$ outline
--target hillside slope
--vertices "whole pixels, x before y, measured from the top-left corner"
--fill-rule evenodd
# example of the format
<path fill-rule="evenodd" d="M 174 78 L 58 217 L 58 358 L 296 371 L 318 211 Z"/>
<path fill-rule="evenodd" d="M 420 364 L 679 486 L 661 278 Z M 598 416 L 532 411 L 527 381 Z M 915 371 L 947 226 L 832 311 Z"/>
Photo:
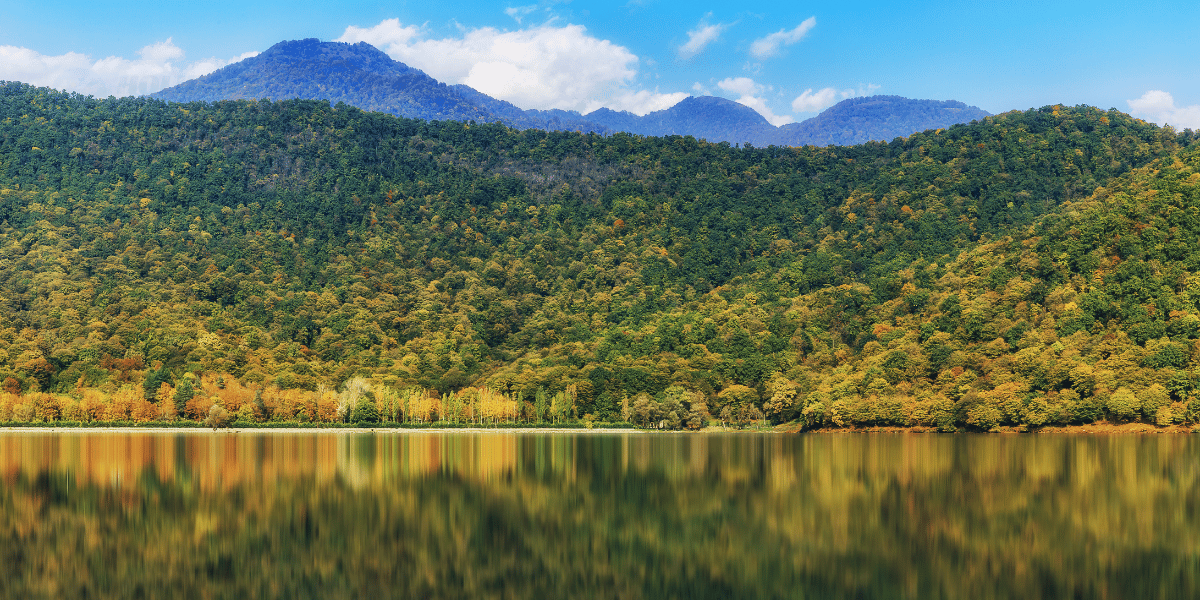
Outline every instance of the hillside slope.
<path fill-rule="evenodd" d="M 160 383 L 211 386 L 193 399 L 238 403 L 214 382 L 258 387 L 268 400 L 245 418 L 299 419 L 278 397 L 317 403 L 322 389 L 362 376 L 387 389 L 436 389 L 451 404 L 470 386 L 484 386 L 515 400 L 570 393 L 574 415 L 691 423 L 693 412 L 743 422 L 760 414 L 813 426 L 896 423 L 985 428 L 992 423 L 1037 422 L 1026 407 L 1074 401 L 1096 409 L 1059 409 L 1054 419 L 1159 419 L 1160 385 L 1169 392 L 1171 414 L 1190 414 L 1195 302 L 1191 292 L 1196 139 L 1106 110 L 1054 107 L 988 117 L 975 124 L 854 147 L 742 149 L 680 137 L 598 136 L 403 119 L 315 101 L 168 104 L 150 99 L 98 100 L 15 84 L 0 86 L 0 381 L 12 391 L 52 390 L 78 398 L 92 388 L 107 399 L 128 384 L 142 386 L 151 398 Z M 971 409 L 1010 391 L 1000 417 Z"/>

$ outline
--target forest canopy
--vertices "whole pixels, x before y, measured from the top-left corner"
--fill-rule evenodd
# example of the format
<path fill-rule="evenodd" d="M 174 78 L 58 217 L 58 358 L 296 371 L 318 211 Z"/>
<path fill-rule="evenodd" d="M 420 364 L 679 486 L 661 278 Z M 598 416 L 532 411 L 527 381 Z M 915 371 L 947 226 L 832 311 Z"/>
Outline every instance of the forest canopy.
<path fill-rule="evenodd" d="M 0 85 L 0 413 L 0 420 L 130 420 L 139 401 L 147 418 L 202 417 L 215 406 L 247 421 L 350 419 L 358 398 L 428 398 L 430 415 L 483 419 L 482 397 L 513 403 L 506 420 L 551 420 L 556 397 L 564 419 L 631 420 L 663 426 L 768 420 L 805 426 L 926 425 L 949 429 L 1135 420 L 1166 424 L 1196 421 L 1200 327 L 1200 167 L 1195 133 L 1157 127 L 1114 110 L 1056 106 L 991 116 L 976 122 L 853 147 L 740 147 L 690 138 L 519 131 L 497 124 L 410 120 L 317 101 L 174 103 L 142 98 L 99 99 L 14 83 Z M 321 397 L 341 407 L 320 413 Z"/>

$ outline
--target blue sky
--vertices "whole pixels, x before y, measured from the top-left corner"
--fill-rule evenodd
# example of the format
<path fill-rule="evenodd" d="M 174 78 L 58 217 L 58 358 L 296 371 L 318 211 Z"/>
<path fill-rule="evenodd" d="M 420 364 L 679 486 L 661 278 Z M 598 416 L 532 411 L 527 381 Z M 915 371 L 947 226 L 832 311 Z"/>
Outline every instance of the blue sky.
<path fill-rule="evenodd" d="M 842 98 L 864 94 L 894 94 L 913 98 L 956 99 L 995 112 L 1061 103 L 1113 107 L 1159 123 L 1200 129 L 1200 71 L 1194 39 L 1200 29 L 1200 2 L 1056 2 L 718 2 L 709 4 L 661 0 L 533 2 L 529 1 L 405 2 L 344 1 L 335 3 L 261 2 L 98 2 L 5 0 L 0 6 L 0 77 L 102 96 L 152 92 L 257 53 L 282 40 L 315 37 L 325 40 L 366 41 L 447 83 L 463 83 L 526 108 L 565 108 L 586 112 L 602 106 L 642 113 L 667 107 L 689 94 L 717 94 L 750 105 L 776 124 L 805 119 Z"/>

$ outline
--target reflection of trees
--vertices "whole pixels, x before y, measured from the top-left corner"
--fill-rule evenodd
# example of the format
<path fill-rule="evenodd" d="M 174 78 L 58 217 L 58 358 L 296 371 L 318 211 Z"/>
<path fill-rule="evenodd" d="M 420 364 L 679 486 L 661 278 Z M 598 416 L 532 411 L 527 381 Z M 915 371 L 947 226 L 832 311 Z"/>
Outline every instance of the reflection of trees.
<path fill-rule="evenodd" d="M 203 589 L 214 595 L 322 596 L 623 597 L 1093 597 L 1194 596 L 1199 583 L 1193 567 L 1200 552 L 1200 514 L 1190 508 L 1200 497 L 1200 472 L 1192 460 L 1197 442 L 1188 438 L 960 437 L 936 436 L 556 436 L 515 434 L 326 436 L 286 435 L 95 436 L 7 436 L 0 439 L 0 468 L 8 476 L 0 497 L 1 560 L 13 575 L 0 584 L 3 596 L 60 595 L 127 596 L 136 590 Z M 63 578 L 57 565 L 72 565 L 79 577 Z"/>

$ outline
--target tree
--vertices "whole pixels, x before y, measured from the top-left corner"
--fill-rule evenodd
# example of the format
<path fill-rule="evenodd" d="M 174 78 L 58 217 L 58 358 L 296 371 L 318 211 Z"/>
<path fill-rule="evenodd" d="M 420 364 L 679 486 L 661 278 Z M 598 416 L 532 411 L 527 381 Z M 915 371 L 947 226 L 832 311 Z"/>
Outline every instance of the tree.
<path fill-rule="evenodd" d="M 170 371 L 163 366 L 149 372 L 146 376 L 143 385 L 143 398 L 148 401 L 155 401 L 158 393 L 162 384 L 171 384 Z"/>
<path fill-rule="evenodd" d="M 192 400 L 195 395 L 194 379 L 186 374 L 179 381 L 172 399 L 172 409 L 176 409 L 176 407 L 186 407 Z"/>
<path fill-rule="evenodd" d="M 1129 421 L 1137 418 L 1141 409 L 1141 403 L 1137 396 L 1127 387 L 1122 386 L 1112 393 L 1107 403 L 1107 406 L 1110 416 L 1119 421 Z"/>
<path fill-rule="evenodd" d="M 121 422 L 130 420 L 132 410 L 134 406 L 134 402 L 140 399 L 145 400 L 142 394 L 132 386 L 126 385 L 121 388 L 114 393 L 110 400 L 104 415 L 104 420 L 110 422 Z"/>
<path fill-rule="evenodd" d="M 739 424 L 747 422 L 762 414 L 754 404 L 758 394 L 753 388 L 736 384 L 727 387 L 719 393 L 717 399 L 719 413 L 722 419 L 728 423 L 735 423 Z"/>
<path fill-rule="evenodd" d="M 33 394 L 31 399 L 33 407 L 34 416 L 39 420 L 47 422 L 55 421 L 59 419 L 61 415 L 61 407 L 59 401 L 54 395 L 42 392 Z"/>
<path fill-rule="evenodd" d="M 220 404 L 213 404 L 210 408 L 204 422 L 205 426 L 212 427 L 214 430 L 228 426 L 230 419 L 230 415 Z"/>
<path fill-rule="evenodd" d="M 654 403 L 647 393 L 639 393 L 634 400 L 632 410 L 636 423 L 644 427 L 651 426 L 656 414 Z"/>
<path fill-rule="evenodd" d="M 764 404 L 764 411 L 769 419 L 777 422 L 781 422 L 791 417 L 795 409 L 795 401 L 798 391 L 797 386 L 781 374 L 777 373 L 767 382 L 767 391 L 769 398 Z"/>
<path fill-rule="evenodd" d="M 373 394 L 368 393 L 359 399 L 351 415 L 352 422 L 356 424 L 377 424 L 380 420 L 379 411 Z"/>
<path fill-rule="evenodd" d="M 541 387 L 536 390 L 534 408 L 535 406 L 535 419 L 538 424 L 543 423 L 548 415 L 547 396 L 545 389 Z"/>

